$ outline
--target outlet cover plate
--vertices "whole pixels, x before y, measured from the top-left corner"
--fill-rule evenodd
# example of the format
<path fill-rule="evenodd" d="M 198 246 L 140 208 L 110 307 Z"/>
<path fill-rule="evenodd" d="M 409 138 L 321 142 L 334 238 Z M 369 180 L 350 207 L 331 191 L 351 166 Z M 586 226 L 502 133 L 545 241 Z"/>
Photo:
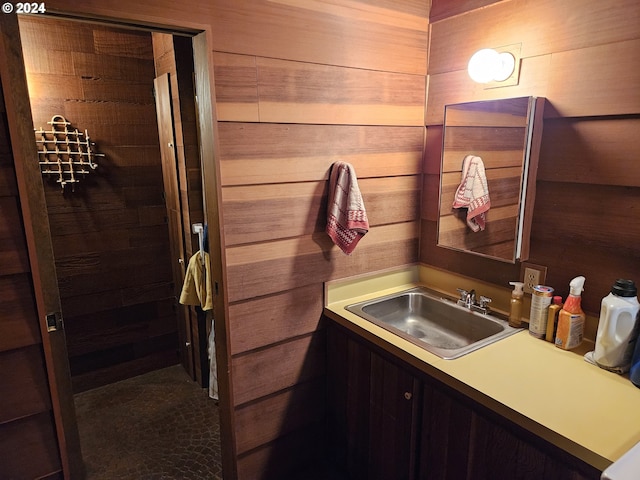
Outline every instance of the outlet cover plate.
<path fill-rule="evenodd" d="M 521 280 L 524 284 L 524 292 L 530 294 L 533 292 L 532 287 L 539 284 L 544 284 L 546 279 L 547 267 L 526 262 L 521 263 Z"/>

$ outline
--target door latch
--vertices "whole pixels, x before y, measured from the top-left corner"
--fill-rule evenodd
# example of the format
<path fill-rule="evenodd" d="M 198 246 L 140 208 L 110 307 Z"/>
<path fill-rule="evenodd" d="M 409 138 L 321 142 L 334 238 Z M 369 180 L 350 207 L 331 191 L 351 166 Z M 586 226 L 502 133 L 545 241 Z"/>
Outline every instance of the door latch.
<path fill-rule="evenodd" d="M 46 315 L 45 320 L 46 318 L 47 331 L 50 332 L 64 329 L 63 328 L 63 318 L 61 312 L 54 312 Z"/>

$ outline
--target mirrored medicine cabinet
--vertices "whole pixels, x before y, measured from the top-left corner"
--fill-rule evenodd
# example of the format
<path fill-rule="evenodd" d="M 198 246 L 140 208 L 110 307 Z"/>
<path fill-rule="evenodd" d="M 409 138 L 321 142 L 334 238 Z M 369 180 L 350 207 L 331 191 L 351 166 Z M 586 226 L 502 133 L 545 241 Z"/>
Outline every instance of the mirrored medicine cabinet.
<path fill-rule="evenodd" d="M 437 241 L 438 246 L 466 252 L 510 263 L 527 260 L 529 252 L 529 241 L 535 196 L 535 184 L 542 129 L 542 121 L 545 99 L 540 97 L 521 97 L 446 105 L 445 109 L 440 179 L 440 198 Z M 471 220 L 471 227 L 467 220 L 468 208 L 462 207 L 454 208 L 454 198 L 459 187 L 469 193 L 474 182 L 471 171 L 476 172 L 474 194 L 468 195 L 472 199 L 482 191 L 489 194 L 490 208 L 484 215 L 482 230 Z M 483 166 L 486 182 L 483 189 L 479 189 L 479 178 L 482 172 Z M 472 168 L 462 169 L 471 157 L 465 162 L 467 156 L 475 156 Z M 463 170 L 467 173 L 463 182 Z M 481 160 L 478 167 L 477 156 Z"/>

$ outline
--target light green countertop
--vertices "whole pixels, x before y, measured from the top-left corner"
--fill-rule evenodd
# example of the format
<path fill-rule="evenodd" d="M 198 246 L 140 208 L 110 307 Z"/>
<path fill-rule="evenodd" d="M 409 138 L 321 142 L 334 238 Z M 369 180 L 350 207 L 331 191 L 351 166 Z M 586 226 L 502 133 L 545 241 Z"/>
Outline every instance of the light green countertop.
<path fill-rule="evenodd" d="M 640 391 L 627 378 L 601 369 L 584 361 L 582 354 L 590 349 L 588 343 L 578 352 L 569 352 L 556 348 L 553 344 L 534 338 L 525 330 L 454 360 L 444 360 L 400 337 L 346 310 L 347 305 L 422 285 L 431 287 L 433 272 L 422 266 L 411 266 L 370 276 L 327 283 L 325 294 L 325 313 L 334 320 L 389 351 L 412 365 L 433 376 L 600 470 L 604 469 L 640 441 Z M 503 292 L 493 292 L 496 308 L 508 304 L 508 288 Z"/>

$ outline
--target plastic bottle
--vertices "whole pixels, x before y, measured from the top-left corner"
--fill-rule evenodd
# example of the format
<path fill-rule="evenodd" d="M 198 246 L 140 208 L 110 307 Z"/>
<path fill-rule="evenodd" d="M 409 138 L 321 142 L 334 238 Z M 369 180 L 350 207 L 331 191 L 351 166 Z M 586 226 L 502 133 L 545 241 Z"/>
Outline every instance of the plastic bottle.
<path fill-rule="evenodd" d="M 623 372 L 628 370 L 630 366 L 638 333 L 638 318 L 640 307 L 637 296 L 637 288 L 633 280 L 617 279 L 611 289 L 611 293 L 602 299 L 600 314 L 593 359 L 600 366 L 606 369 L 619 368 Z"/>
<path fill-rule="evenodd" d="M 509 282 L 510 285 L 514 286 L 514 288 L 511 295 L 510 306 L 509 325 L 517 328 L 521 327 L 522 309 L 524 292 L 523 288 L 525 283 L 521 282 Z"/>
<path fill-rule="evenodd" d="M 581 294 L 585 280 L 585 276 L 579 276 L 570 281 L 570 293 L 562 308 L 559 313 L 558 324 L 555 341 L 555 345 L 561 349 L 568 350 L 578 347 L 582 343 L 584 331 L 585 315 L 581 307 Z"/>
<path fill-rule="evenodd" d="M 552 304 L 549 306 L 545 340 L 553 343 L 555 341 L 555 337 L 557 328 L 559 311 L 560 311 L 563 305 L 561 296 L 554 296 L 553 299 Z"/>

